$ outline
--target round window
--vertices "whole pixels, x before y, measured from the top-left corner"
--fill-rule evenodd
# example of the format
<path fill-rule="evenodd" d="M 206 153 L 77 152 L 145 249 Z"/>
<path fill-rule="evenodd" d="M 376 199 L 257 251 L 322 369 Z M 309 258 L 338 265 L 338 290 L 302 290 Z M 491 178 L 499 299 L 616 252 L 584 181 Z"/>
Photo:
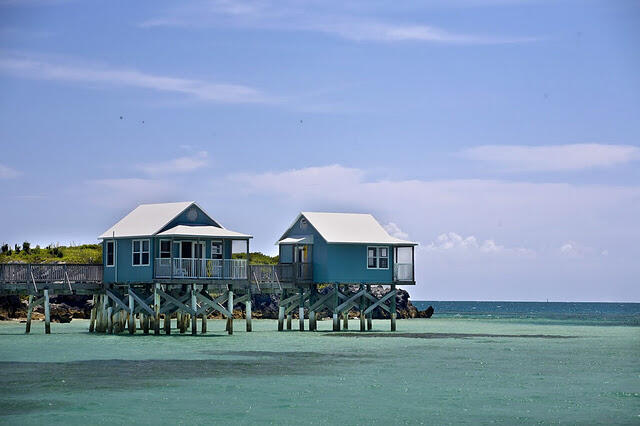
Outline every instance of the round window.
<path fill-rule="evenodd" d="M 188 210 L 187 215 L 187 219 L 192 222 L 196 220 L 198 216 L 198 213 L 195 208 L 192 208 Z"/>

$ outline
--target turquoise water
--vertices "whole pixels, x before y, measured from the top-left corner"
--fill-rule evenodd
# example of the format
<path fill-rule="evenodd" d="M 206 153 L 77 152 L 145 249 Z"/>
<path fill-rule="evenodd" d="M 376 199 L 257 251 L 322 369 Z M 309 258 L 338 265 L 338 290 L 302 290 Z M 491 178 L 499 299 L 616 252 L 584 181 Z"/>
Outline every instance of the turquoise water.
<path fill-rule="evenodd" d="M 242 423 L 301 424 L 489 424 L 539 423 L 602 424 L 640 424 L 640 327 L 629 325 L 577 325 L 574 319 L 566 324 L 533 318 L 484 319 L 437 315 L 433 319 L 398 320 L 398 334 L 388 333 L 389 321 L 374 321 L 374 333 L 358 333 L 359 322 L 352 319 L 347 337 L 329 332 L 331 321 L 319 321 L 320 332 L 277 332 L 275 320 L 254 320 L 254 333 L 244 333 L 244 322 L 236 319 L 234 336 L 224 335 L 224 321 L 210 321 L 208 335 L 136 336 L 88 334 L 88 321 L 76 320 L 69 324 L 52 324 L 52 335 L 44 335 L 42 322 L 34 322 L 31 335 L 24 335 L 24 324 L 0 321 L 0 424 L 121 424 L 134 422 L 162 424 Z"/>

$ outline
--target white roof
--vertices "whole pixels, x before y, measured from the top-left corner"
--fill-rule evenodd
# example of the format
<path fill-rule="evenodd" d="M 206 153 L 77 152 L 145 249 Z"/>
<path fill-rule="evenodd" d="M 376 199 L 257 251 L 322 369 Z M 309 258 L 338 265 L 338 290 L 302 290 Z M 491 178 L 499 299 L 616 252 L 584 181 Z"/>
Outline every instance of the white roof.
<path fill-rule="evenodd" d="M 183 225 L 178 225 L 174 227 L 157 234 L 159 236 L 187 236 L 210 237 L 214 237 L 243 238 L 252 238 L 251 235 L 244 234 L 226 229 L 213 226 Z"/>
<path fill-rule="evenodd" d="M 328 243 L 373 244 L 408 245 L 417 245 L 417 243 L 396 238 L 388 234 L 385 230 L 373 216 L 369 214 L 347 213 L 303 212 L 298 215 L 294 223 L 295 224 L 303 215 L 308 221 Z"/>
<path fill-rule="evenodd" d="M 122 237 L 151 236 L 156 234 L 184 211 L 192 205 L 195 205 L 203 211 L 195 202 L 191 201 L 182 202 L 151 204 L 142 204 L 137 207 L 118 222 L 97 238 L 101 239 L 110 238 L 114 236 L 117 238 Z"/>

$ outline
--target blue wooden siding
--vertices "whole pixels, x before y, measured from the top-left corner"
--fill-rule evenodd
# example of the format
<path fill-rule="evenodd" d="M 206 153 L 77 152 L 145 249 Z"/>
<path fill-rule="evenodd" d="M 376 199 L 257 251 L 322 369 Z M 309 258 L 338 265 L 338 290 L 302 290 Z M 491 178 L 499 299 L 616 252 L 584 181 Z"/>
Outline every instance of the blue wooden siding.
<path fill-rule="evenodd" d="M 148 282 L 153 282 L 153 260 L 155 257 L 153 238 L 133 238 L 129 239 L 116 239 L 115 250 L 116 258 L 115 267 L 104 267 L 104 273 L 103 278 L 105 283 L 115 282 L 116 276 L 115 270 L 117 267 L 117 282 L 125 283 Z M 135 239 L 147 239 L 150 241 L 149 248 L 149 265 L 134 266 L 132 259 L 132 241 Z M 110 241 L 106 239 L 103 243 L 103 264 L 106 265 L 106 241 Z"/>

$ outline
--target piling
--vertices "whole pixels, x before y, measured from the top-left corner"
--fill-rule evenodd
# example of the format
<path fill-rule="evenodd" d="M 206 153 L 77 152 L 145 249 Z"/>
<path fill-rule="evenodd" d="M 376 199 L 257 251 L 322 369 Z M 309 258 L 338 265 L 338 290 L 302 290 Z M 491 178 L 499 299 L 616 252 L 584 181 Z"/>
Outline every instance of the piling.
<path fill-rule="evenodd" d="M 156 282 L 154 289 L 154 334 L 159 336 L 160 332 L 160 295 L 158 291 L 160 290 L 160 284 Z"/>
<path fill-rule="evenodd" d="M 304 294 L 303 289 L 300 289 L 299 293 L 300 297 L 299 304 L 299 329 L 300 331 L 304 331 Z"/>
<path fill-rule="evenodd" d="M 134 334 L 135 332 L 135 324 L 134 303 L 134 299 L 130 292 L 131 290 L 129 286 L 129 290 L 128 301 L 129 309 L 128 324 L 129 334 Z"/>
<path fill-rule="evenodd" d="M 337 312 L 337 308 L 339 304 L 339 296 L 338 298 L 339 286 L 336 284 L 334 284 L 333 289 L 334 293 L 333 308 L 333 331 L 340 331 L 339 316 L 338 318 L 339 313 Z"/>
<path fill-rule="evenodd" d="M 393 293 L 393 297 L 392 295 L 390 303 L 391 307 L 391 331 L 396 331 L 396 320 L 397 316 L 396 309 L 396 285 L 391 285 L 391 290 Z"/>
<path fill-rule="evenodd" d="M 245 311 L 246 331 L 248 332 L 252 332 L 252 302 L 250 288 L 248 294 L 248 299 L 245 304 Z"/>
<path fill-rule="evenodd" d="M 278 331 L 283 331 L 284 327 L 284 324 L 285 310 L 284 306 L 279 306 L 278 315 Z"/>
<path fill-rule="evenodd" d="M 27 317 L 25 333 L 28 334 L 30 333 L 33 307 L 32 305 L 33 301 L 33 295 L 29 295 L 28 302 L 28 306 Z"/>
<path fill-rule="evenodd" d="M 234 307 L 233 298 L 233 291 L 229 290 L 228 294 L 228 298 L 227 302 L 228 306 L 227 310 L 229 311 L 230 315 L 228 319 L 228 326 L 227 328 L 229 336 L 233 334 L 233 305 Z"/>
<path fill-rule="evenodd" d="M 367 317 L 367 329 L 368 331 L 372 330 L 372 316 L 373 312 L 370 312 Z M 369 285 L 366 286 L 367 290 L 367 294 L 371 294 L 371 286 Z"/>
<path fill-rule="evenodd" d="M 45 334 L 49 334 L 51 333 L 50 322 L 50 311 L 49 294 L 49 290 L 45 288 L 44 293 L 44 300 L 45 322 Z"/>
<path fill-rule="evenodd" d="M 94 332 L 95 328 L 96 314 L 96 295 L 93 295 L 92 300 L 92 308 L 90 312 L 90 318 L 89 333 Z"/>
<path fill-rule="evenodd" d="M 193 310 L 192 319 L 192 335 L 196 335 L 197 333 L 197 306 L 196 289 L 196 285 L 192 283 L 191 294 L 191 309 Z"/>

